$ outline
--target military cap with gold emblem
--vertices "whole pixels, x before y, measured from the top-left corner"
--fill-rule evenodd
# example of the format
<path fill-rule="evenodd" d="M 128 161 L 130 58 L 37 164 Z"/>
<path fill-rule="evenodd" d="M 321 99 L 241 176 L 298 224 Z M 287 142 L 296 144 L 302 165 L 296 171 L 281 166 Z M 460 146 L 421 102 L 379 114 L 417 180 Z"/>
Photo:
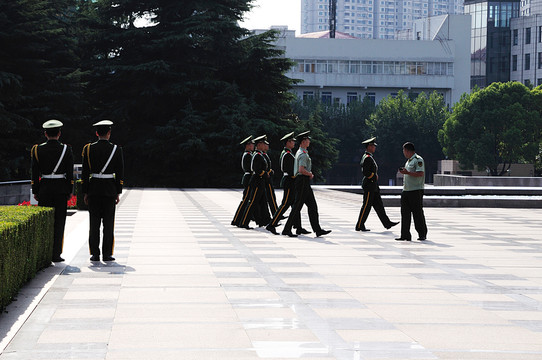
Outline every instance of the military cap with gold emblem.
<path fill-rule="evenodd" d="M 304 132 L 303 132 L 297 135 L 297 139 L 298 137 L 299 141 L 301 141 L 305 139 L 310 139 L 310 135 L 309 137 L 310 131 L 306 131 Z"/>
<path fill-rule="evenodd" d="M 372 144 L 373 145 L 377 146 L 376 142 L 374 141 L 376 141 L 376 137 L 372 137 L 372 138 L 366 140 L 362 142 L 363 145 L 364 143 L 366 147 Z"/>
<path fill-rule="evenodd" d="M 51 119 L 43 123 L 42 127 L 45 129 L 50 129 L 59 128 L 63 126 L 63 123 L 60 121 L 55 119 Z"/>
<path fill-rule="evenodd" d="M 261 142 L 265 142 L 263 143 L 268 144 L 270 143 L 267 140 L 267 135 L 262 135 L 254 139 L 254 142 L 257 144 Z"/>
<path fill-rule="evenodd" d="M 94 123 L 93 126 L 112 126 L 113 124 L 114 123 L 110 120 L 101 120 L 101 121 Z"/>
<path fill-rule="evenodd" d="M 296 141 L 296 138 L 294 136 L 294 132 L 291 132 L 283 136 L 280 140 L 283 141 L 287 141 L 291 140 Z"/>
<path fill-rule="evenodd" d="M 254 143 L 253 136 L 251 135 L 249 136 L 240 142 L 240 145 L 245 145 L 249 143 Z"/>

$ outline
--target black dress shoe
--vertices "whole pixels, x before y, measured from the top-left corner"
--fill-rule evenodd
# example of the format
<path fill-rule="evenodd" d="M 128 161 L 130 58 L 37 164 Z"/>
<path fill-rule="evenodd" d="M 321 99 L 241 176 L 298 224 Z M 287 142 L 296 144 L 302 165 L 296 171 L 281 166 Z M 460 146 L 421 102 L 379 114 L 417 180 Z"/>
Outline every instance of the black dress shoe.
<path fill-rule="evenodd" d="M 326 235 L 332 232 L 330 231 L 332 230 L 325 230 L 321 229 L 321 230 L 316 232 L 316 237 L 318 237 Z"/>
<path fill-rule="evenodd" d="M 425 236 L 420 236 L 417 240 L 423 241 L 427 239 L 426 238 Z"/>
<path fill-rule="evenodd" d="M 399 238 L 394 239 L 397 241 L 411 241 L 411 240 L 410 238 L 406 238 L 401 237 Z"/>
<path fill-rule="evenodd" d="M 390 229 L 390 228 L 399 224 L 399 222 L 391 222 L 386 226 L 385 227 L 386 229 Z"/>
<path fill-rule="evenodd" d="M 297 237 L 297 235 L 292 233 L 291 231 L 282 231 L 282 235 L 285 235 L 291 237 Z"/>
<path fill-rule="evenodd" d="M 281 218 L 280 216 L 278 220 L 284 220 L 288 218 L 282 215 Z"/>
<path fill-rule="evenodd" d="M 303 228 L 300 228 L 296 230 L 296 234 L 299 235 L 303 235 L 310 234 L 311 232 Z"/>
<path fill-rule="evenodd" d="M 66 260 L 59 256 L 55 257 L 51 260 L 54 262 L 62 262 Z"/>
<path fill-rule="evenodd" d="M 97 255 L 92 255 L 90 259 L 90 261 L 100 261 L 100 257 Z"/>
<path fill-rule="evenodd" d="M 360 231 L 367 232 L 371 230 L 369 229 L 368 229 L 364 226 L 360 228 L 356 228 L 356 231 Z"/>
<path fill-rule="evenodd" d="M 267 225 L 265 229 L 270 232 L 274 234 L 275 235 L 279 235 L 274 226 L 270 225 Z"/>
<path fill-rule="evenodd" d="M 237 227 L 243 228 L 249 230 L 253 229 L 248 225 L 240 225 Z"/>
<path fill-rule="evenodd" d="M 107 262 L 111 261 L 115 261 L 115 258 L 111 256 L 104 256 L 103 259 L 103 261 Z"/>

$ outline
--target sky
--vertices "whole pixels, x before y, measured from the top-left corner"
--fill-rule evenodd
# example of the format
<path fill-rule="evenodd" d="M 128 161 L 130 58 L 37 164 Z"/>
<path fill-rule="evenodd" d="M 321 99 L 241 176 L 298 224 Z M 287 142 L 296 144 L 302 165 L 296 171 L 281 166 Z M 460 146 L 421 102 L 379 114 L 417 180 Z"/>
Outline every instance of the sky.
<path fill-rule="evenodd" d="M 296 35 L 300 35 L 301 9 L 301 0 L 253 0 L 254 7 L 253 10 L 245 15 L 245 20 L 240 25 L 248 29 L 267 29 L 273 25 L 287 25 L 289 29 L 296 30 Z"/>

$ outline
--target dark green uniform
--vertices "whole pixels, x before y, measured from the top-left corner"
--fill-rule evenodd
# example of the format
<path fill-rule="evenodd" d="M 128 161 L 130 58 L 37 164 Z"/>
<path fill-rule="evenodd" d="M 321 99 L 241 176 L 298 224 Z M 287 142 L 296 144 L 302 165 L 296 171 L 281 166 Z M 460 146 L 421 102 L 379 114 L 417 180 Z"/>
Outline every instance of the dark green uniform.
<path fill-rule="evenodd" d="M 103 221 L 103 238 L 102 251 L 104 259 L 112 256 L 114 248 L 114 224 L 116 200 L 118 195 L 122 192 L 124 172 L 124 165 L 122 148 L 117 146 L 106 140 L 101 139 L 94 143 L 85 145 L 82 156 L 83 156 L 82 187 L 83 193 L 88 195 L 88 203 L 90 220 L 89 241 L 90 253 L 94 256 L 100 256 L 100 226 Z M 115 147 L 115 151 L 111 159 L 105 168 L 104 168 L 113 151 Z"/>
<path fill-rule="evenodd" d="M 54 229 L 53 256 L 53 261 L 59 260 L 62 252 L 67 205 L 68 198 L 73 189 L 73 156 L 71 146 L 63 144 L 57 140 L 48 140 L 47 142 L 39 145 L 34 145 L 31 151 L 32 193 L 38 197 L 38 205 L 55 208 Z"/>
<path fill-rule="evenodd" d="M 231 224 L 236 226 L 240 224 L 241 219 L 242 211 L 246 203 L 248 195 L 250 191 L 249 185 L 252 172 L 251 173 L 252 151 L 245 151 L 242 156 L 241 162 L 241 166 L 244 172 L 241 181 L 241 185 L 242 183 L 244 189 L 243 192 L 243 197 L 237 209 L 234 217 Z"/>
<path fill-rule="evenodd" d="M 259 226 L 266 225 L 263 213 L 261 215 L 262 208 L 261 204 L 265 197 L 265 179 L 268 175 L 267 162 L 261 150 L 255 150 L 252 157 L 251 168 L 252 174 L 249 185 L 250 191 L 248 199 L 242 211 L 242 217 L 239 226 L 241 227 L 248 228 L 250 220 L 251 220 L 253 216 Z"/>
<path fill-rule="evenodd" d="M 389 229 L 394 225 L 387 215 L 381 198 L 379 185 L 378 184 L 377 177 L 378 167 L 372 153 L 366 151 L 362 159 L 360 164 L 362 168 L 363 178 L 362 183 L 362 187 L 364 191 L 363 202 L 355 229 L 358 231 L 362 230 L 366 231 L 365 224 L 367 218 L 373 206 L 380 220 L 384 226 Z"/>
<path fill-rule="evenodd" d="M 282 202 L 278 209 L 274 214 L 272 221 L 269 225 L 276 227 L 279 221 L 289 207 L 293 205 L 295 198 L 294 189 L 295 179 L 294 164 L 295 158 L 292 152 L 292 150 L 285 147 L 281 153 L 280 159 L 281 169 L 283 175 L 280 184 L 284 192 Z M 300 219 L 300 214 L 296 217 L 293 227 L 300 229 L 301 228 Z"/>

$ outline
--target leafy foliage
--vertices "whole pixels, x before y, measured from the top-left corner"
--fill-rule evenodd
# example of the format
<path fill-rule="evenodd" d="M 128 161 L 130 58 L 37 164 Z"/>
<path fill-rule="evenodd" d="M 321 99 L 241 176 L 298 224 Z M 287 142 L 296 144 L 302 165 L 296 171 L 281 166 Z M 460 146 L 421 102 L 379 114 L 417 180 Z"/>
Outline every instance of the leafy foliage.
<path fill-rule="evenodd" d="M 530 90 L 522 84 L 517 82 L 494 83 L 487 87 L 464 96 L 453 108 L 453 113 L 446 122 L 439 134 L 439 139 L 444 147 L 444 152 L 450 157 L 456 159 L 464 166 L 468 168 L 476 167 L 480 170 L 488 170 L 492 176 L 503 175 L 509 168 L 511 163 L 520 162 L 534 162 L 539 151 L 542 127 L 541 97 L 540 90 Z"/>

